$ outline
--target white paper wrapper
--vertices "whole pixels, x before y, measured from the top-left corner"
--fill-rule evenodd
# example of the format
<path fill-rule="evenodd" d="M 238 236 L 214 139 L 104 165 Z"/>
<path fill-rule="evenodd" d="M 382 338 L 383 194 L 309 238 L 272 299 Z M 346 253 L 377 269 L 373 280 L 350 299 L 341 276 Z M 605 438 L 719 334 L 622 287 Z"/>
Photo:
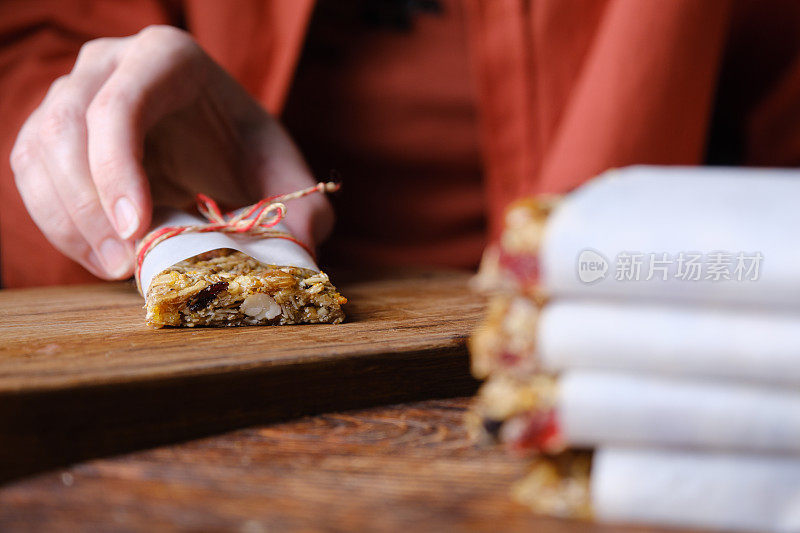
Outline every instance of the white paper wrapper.
<path fill-rule="evenodd" d="M 602 448 L 595 452 L 591 480 L 592 502 L 596 517 L 601 521 L 622 522 L 732 530 L 786 533 L 800 531 L 800 459 L 791 457 L 718 454 L 615 448 Z"/>
<path fill-rule="evenodd" d="M 789 389 L 758 387 L 721 382 L 680 380 L 640 375 L 585 371 L 569 371 L 560 376 L 557 409 L 559 424 L 568 443 L 576 446 L 633 445 L 698 448 L 722 450 L 785 453 L 800 453 L 800 392 Z"/>
<path fill-rule="evenodd" d="M 800 210 L 797 203 L 800 196 L 800 170 L 637 166 L 608 172 L 570 194 L 548 219 L 540 255 L 542 288 L 555 298 L 564 296 L 663 299 L 684 302 L 713 302 L 800 308 Z M 714 260 L 710 255 L 716 252 L 745 255 L 745 259 L 761 254 L 760 261 L 745 261 L 747 269 L 758 262 L 759 272 L 756 281 L 715 280 L 712 268 L 736 272 L 736 257 L 732 257 L 726 268 L 709 266 L 728 262 Z M 701 279 L 692 282 L 686 267 L 679 273 L 678 256 L 682 251 L 687 258 L 693 253 L 703 253 Z M 643 254 L 638 281 L 631 280 L 634 268 L 620 268 L 624 262 L 620 254 Z M 743 269 L 737 276 L 748 280 L 754 273 Z M 672 263 L 654 263 L 649 254 L 664 259 Z M 650 276 L 649 265 L 657 266 Z"/>
<path fill-rule="evenodd" d="M 264 263 L 282 266 L 291 266 L 319 270 L 314 260 L 304 248 L 289 240 L 278 238 L 261 239 L 245 236 L 235 236 L 223 233 L 210 232 L 179 235 L 165 240 L 150 250 L 143 262 L 141 272 L 141 288 L 145 296 L 152 280 L 157 274 L 177 263 L 201 253 L 221 248 L 231 248 L 242 252 Z M 154 221 L 151 231 L 167 226 L 204 225 L 207 221 L 198 216 L 172 209 L 158 208 L 154 214 Z M 284 225 L 277 224 L 275 230 L 288 231 Z"/>
<path fill-rule="evenodd" d="M 800 385 L 800 313 L 765 312 L 758 309 L 747 311 L 691 306 L 681 307 L 666 305 L 604 301 L 553 301 L 541 310 L 538 321 L 536 354 L 545 369 L 555 372 L 577 369 L 598 369 L 653 373 L 669 376 L 709 377 L 781 385 Z"/>

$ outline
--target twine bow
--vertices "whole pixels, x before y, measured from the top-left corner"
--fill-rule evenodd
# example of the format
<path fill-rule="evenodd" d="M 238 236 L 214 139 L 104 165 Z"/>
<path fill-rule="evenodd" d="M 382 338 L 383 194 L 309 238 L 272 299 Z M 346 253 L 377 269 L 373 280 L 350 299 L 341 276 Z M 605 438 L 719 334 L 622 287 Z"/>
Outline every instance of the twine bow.
<path fill-rule="evenodd" d="M 284 217 L 287 211 L 286 202 L 316 193 L 329 193 L 337 191 L 341 185 L 334 182 L 321 182 L 314 186 L 286 194 L 268 197 L 244 209 L 237 215 L 223 215 L 216 202 L 204 194 L 197 194 L 197 205 L 200 212 L 209 222 L 204 224 L 162 227 L 148 234 L 141 240 L 136 249 L 136 267 L 135 276 L 137 287 L 141 288 L 140 276 L 143 263 L 146 256 L 154 247 L 165 240 L 182 234 L 214 232 L 244 234 L 259 238 L 280 238 L 289 240 L 301 246 L 312 255 L 312 251 L 303 243 L 294 238 L 291 234 L 274 228 Z"/>

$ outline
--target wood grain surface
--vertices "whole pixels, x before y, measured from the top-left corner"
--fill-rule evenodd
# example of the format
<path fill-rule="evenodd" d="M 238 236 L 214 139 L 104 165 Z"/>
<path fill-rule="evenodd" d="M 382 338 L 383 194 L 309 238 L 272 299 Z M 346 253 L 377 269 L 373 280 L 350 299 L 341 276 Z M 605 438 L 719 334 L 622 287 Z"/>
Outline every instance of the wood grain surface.
<path fill-rule="evenodd" d="M 144 325 L 143 300 L 129 283 L 110 283 L 89 286 L 0 291 L 0 479 L 6 479 L 72 461 L 186 439 L 240 427 L 312 413 L 471 393 L 477 384 L 469 377 L 465 340 L 480 315 L 483 303 L 466 289 L 467 273 L 430 272 L 387 276 L 339 285 L 348 299 L 346 324 L 334 325 L 154 330 Z"/>
<path fill-rule="evenodd" d="M 526 460 L 507 456 L 501 449 L 474 446 L 466 437 L 462 423 L 466 399 L 431 401 L 316 416 L 285 423 L 256 427 L 214 437 L 113 458 L 89 461 L 71 468 L 20 481 L 0 487 L 0 531 L 151 531 L 168 530 L 264 532 L 281 531 L 400 531 L 437 532 L 460 531 L 566 533 L 654 532 L 663 530 L 598 525 L 537 517 L 508 497 L 511 484 L 526 474 Z"/>

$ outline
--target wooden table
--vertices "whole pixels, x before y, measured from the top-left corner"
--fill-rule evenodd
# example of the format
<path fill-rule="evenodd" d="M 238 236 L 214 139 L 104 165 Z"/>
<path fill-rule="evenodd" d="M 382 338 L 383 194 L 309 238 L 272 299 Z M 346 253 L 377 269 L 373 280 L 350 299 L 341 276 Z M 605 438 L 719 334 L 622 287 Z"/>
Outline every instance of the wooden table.
<path fill-rule="evenodd" d="M 621 529 L 535 517 L 508 497 L 509 486 L 525 474 L 526 461 L 509 457 L 499 449 L 479 449 L 468 442 L 461 422 L 466 404 L 477 383 L 470 377 L 466 340 L 482 314 L 483 303 L 466 288 L 467 274 L 420 272 L 340 283 L 349 300 L 345 325 L 152 331 L 143 324 L 142 298 L 126 283 L 0 292 L 0 481 L 0 530 L 143 530 L 166 529 L 258 531 L 407 531 L 531 531 L 548 532 L 617 531 Z M 458 396 L 462 399 L 399 403 Z"/>
<path fill-rule="evenodd" d="M 190 328 L 154 330 L 144 324 L 143 300 L 131 284 L 111 283 L 86 286 L 0 291 L 0 481 L 84 459 L 138 449 L 307 414 L 472 393 L 478 384 L 470 375 L 466 339 L 480 318 L 484 302 L 467 289 L 468 273 L 426 271 L 384 274 L 352 281 L 335 278 L 349 301 L 345 308 L 347 319 L 344 324 L 237 328 Z"/>
<path fill-rule="evenodd" d="M 253 427 L 219 436 L 81 464 L 0 487 L 0 530 L 93 530 L 150 531 L 161 529 L 254 531 L 483 531 L 555 533 L 663 531 L 653 529 L 604 526 L 537 517 L 508 497 L 510 485 L 526 473 L 526 460 L 513 458 L 496 448 L 477 448 L 467 438 L 461 422 L 468 399 L 440 400 L 315 416 L 280 424 Z"/>

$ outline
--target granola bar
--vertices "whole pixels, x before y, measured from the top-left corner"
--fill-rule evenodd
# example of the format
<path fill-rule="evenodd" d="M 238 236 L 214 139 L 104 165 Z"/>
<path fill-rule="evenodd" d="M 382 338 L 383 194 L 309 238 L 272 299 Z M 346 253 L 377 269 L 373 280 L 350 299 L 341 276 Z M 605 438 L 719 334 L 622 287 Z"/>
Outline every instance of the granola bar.
<path fill-rule="evenodd" d="M 558 423 L 555 407 L 557 400 L 557 381 L 554 377 L 542 374 L 537 374 L 524 380 L 502 375 L 493 376 L 482 386 L 470 410 L 466 416 L 466 426 L 474 440 L 486 442 L 500 442 L 512 452 L 518 455 L 527 455 L 540 452 L 557 453 L 565 449 L 565 443 Z"/>
<path fill-rule="evenodd" d="M 529 376 L 542 370 L 536 352 L 538 330 L 537 326 L 540 308 L 535 301 L 521 296 L 495 295 L 490 299 L 487 314 L 480 326 L 474 331 L 469 341 L 471 357 L 472 373 L 476 378 L 484 379 L 494 374 L 502 374 L 523 377 Z"/>
<path fill-rule="evenodd" d="M 498 243 L 488 247 L 484 252 L 478 272 L 472 282 L 473 287 L 480 292 L 497 293 L 522 292 L 536 299 L 545 298 L 538 285 L 539 279 L 539 250 L 544 238 L 547 221 L 551 213 L 561 203 L 561 197 L 554 195 L 540 195 L 535 197 L 528 197 L 517 200 L 506 211 L 504 228 Z"/>
<path fill-rule="evenodd" d="M 593 452 L 586 450 L 569 450 L 556 455 L 535 457 L 528 475 L 513 486 L 512 493 L 515 500 L 531 508 L 535 513 L 553 517 L 577 519 L 589 519 L 593 517 L 590 493 L 590 480 Z"/>
<path fill-rule="evenodd" d="M 304 268 L 264 264 L 239 251 L 223 249 L 201 254 L 180 262 L 161 272 L 153 278 L 146 296 L 147 323 L 153 327 L 176 326 L 180 327 L 306 324 L 311 323 L 340 323 L 345 319 L 341 306 L 348 300 L 339 294 L 325 273 Z"/>

